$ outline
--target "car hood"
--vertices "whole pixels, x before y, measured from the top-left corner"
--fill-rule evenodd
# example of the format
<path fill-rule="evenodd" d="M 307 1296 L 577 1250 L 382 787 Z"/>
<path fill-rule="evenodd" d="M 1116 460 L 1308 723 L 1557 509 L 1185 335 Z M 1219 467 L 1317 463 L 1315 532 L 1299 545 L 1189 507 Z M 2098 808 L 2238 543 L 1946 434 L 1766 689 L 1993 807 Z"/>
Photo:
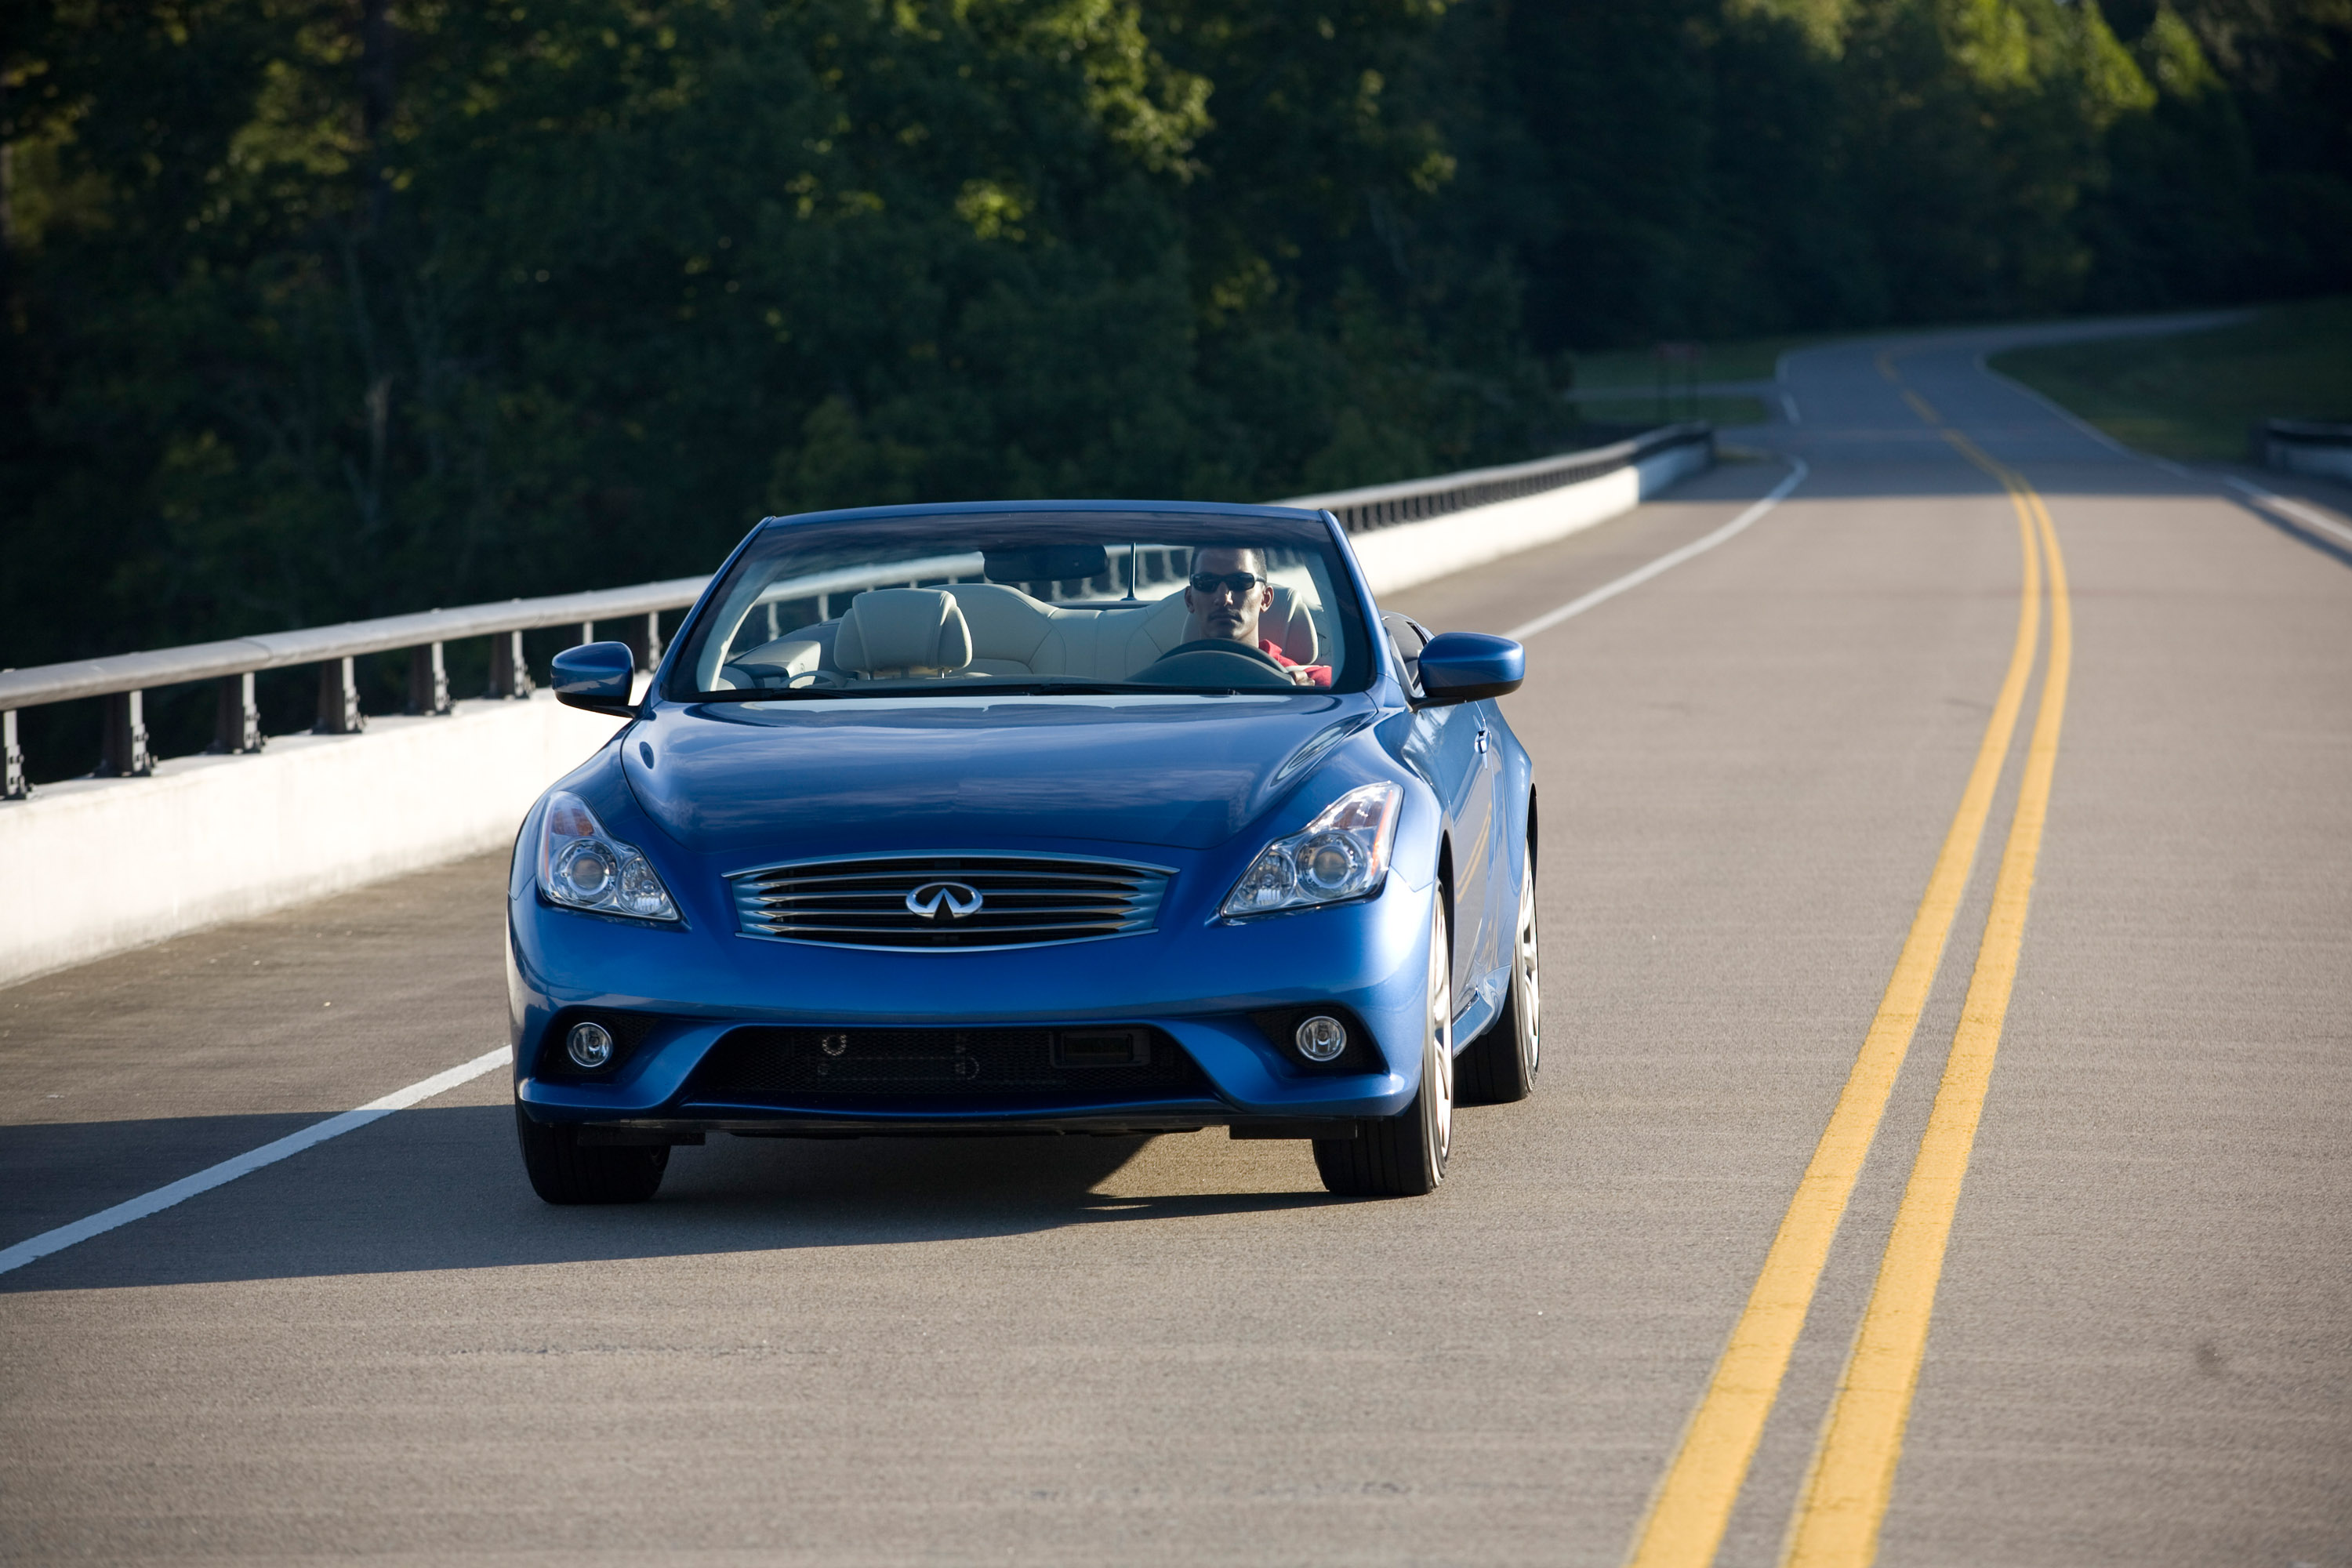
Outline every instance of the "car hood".
<path fill-rule="evenodd" d="M 1020 837 L 1075 839 L 1207 849 L 1241 831 L 1309 771 L 1307 764 L 1372 717 L 1368 698 L 1303 693 L 1276 697 L 1039 698 L 829 700 L 664 708 L 625 737 L 622 760 L 637 803 L 668 835 L 691 852 L 784 857 Z"/>

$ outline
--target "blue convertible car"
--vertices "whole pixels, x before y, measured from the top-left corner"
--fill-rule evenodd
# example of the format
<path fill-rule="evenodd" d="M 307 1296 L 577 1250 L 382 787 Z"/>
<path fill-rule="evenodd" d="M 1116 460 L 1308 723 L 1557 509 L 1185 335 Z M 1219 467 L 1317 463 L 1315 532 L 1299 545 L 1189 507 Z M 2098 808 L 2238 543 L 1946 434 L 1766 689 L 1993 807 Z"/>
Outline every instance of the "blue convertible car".
<path fill-rule="evenodd" d="M 623 644 L 589 643 L 556 658 L 561 700 L 628 721 L 606 746 L 544 795 L 523 823 L 509 883 L 509 964 L 519 1136 L 532 1186 L 551 1203 L 639 1202 L 658 1188 L 673 1146 L 730 1134 L 815 1137 L 970 1132 L 1118 1135 L 1227 1127 L 1233 1137 L 1309 1139 L 1326 1186 L 1350 1194 L 1423 1194 L 1444 1178 L 1456 1100 L 1511 1101 L 1528 1094 L 1539 1062 L 1535 804 L 1528 758 L 1492 702 L 1523 678 L 1518 645 L 1381 615 L 1340 528 L 1327 511 L 1191 503 L 1035 502 L 869 509 L 765 521 L 742 542 L 688 616 L 641 699 Z"/>

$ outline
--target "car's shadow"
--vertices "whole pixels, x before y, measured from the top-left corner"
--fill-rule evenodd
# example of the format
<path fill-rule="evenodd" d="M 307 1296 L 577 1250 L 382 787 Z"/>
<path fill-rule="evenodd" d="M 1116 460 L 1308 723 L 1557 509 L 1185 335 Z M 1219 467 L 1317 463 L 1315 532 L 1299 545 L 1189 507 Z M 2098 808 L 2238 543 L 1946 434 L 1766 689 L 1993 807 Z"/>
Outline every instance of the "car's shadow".
<path fill-rule="evenodd" d="M 712 1137 L 705 1147 L 676 1150 L 662 1193 L 648 1205 L 556 1208 L 536 1199 L 524 1178 L 505 1107 L 407 1110 L 0 1277 L 0 1293 L 507 1267 L 976 1238 L 1102 1223 L 1118 1224 L 1315 1207 L 1342 1201 L 1317 1190 L 1108 1196 L 1094 1191 L 1150 1142 L 1144 1138 L 1042 1137 L 803 1141 Z M 62 1159 L 76 1142 L 104 1150 L 161 1129 L 152 1122 L 9 1129 L 5 1141 Z M 92 1198 L 71 1219 L 190 1173 L 186 1163 L 135 1188 Z M 189 1127 L 189 1142 L 220 1145 L 218 1129 Z M 245 1148 L 288 1131 L 274 1124 Z M 1185 1137 L 1223 1140 L 1213 1129 Z"/>

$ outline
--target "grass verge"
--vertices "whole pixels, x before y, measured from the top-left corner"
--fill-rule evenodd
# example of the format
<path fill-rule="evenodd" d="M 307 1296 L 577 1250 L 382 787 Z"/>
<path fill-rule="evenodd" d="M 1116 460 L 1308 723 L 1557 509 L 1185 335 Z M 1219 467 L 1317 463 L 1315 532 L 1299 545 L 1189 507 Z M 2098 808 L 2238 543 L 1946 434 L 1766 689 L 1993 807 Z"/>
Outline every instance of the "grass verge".
<path fill-rule="evenodd" d="M 1690 420 L 1704 420 L 1723 427 L 1767 423 L 1772 416 L 1761 399 L 1741 395 L 1702 395 L 1693 398 L 1676 392 L 1660 401 L 1649 395 L 1580 398 L 1575 399 L 1586 418 L 1615 422 L 1638 422 L 1647 426 Z"/>
<path fill-rule="evenodd" d="M 1988 363 L 2138 450 L 2183 461 L 2243 460 L 2251 425 L 2272 416 L 2352 421 L 2352 298 L 2336 298 L 2264 309 L 2249 321 L 2203 331 L 2019 349 L 1990 357 Z"/>
<path fill-rule="evenodd" d="M 1702 381 L 1769 380 L 1775 374 L 1779 356 L 1790 351 L 1854 337 L 1857 333 L 1850 332 L 1778 336 L 1700 343 L 1702 356 L 1696 367 L 1696 379 Z M 1653 387 L 1658 380 L 1659 367 L 1653 351 L 1647 348 L 1575 354 L 1573 358 L 1576 388 Z M 1678 363 L 1669 368 L 1673 382 L 1679 385 L 1688 372 Z"/>

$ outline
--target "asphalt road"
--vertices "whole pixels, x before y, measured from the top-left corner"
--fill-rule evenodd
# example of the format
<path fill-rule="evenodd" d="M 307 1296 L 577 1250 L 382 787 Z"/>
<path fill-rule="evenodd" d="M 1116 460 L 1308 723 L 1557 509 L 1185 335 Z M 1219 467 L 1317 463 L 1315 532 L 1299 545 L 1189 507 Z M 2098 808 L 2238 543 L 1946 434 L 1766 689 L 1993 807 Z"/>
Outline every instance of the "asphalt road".
<path fill-rule="evenodd" d="M 625 1211 L 546 1208 L 522 1181 L 499 1073 L 0 1278 L 0 1559 L 167 1560 L 1618 1563 L 1628 1557 L 1873 1026 L 2009 668 L 2021 605 L 2019 511 L 1952 430 L 2046 502 L 2071 582 L 2074 662 L 2027 924 L 1946 1249 L 1878 1551 L 1885 1564 L 2352 1564 L 2352 552 L 2346 491 L 2281 484 L 2301 517 L 2105 447 L 1975 366 L 1982 334 L 1815 350 L 1784 367 L 1800 420 L 1738 435 L 1810 465 L 1795 494 L 1735 539 L 1529 640 L 1529 681 L 1507 710 L 1537 757 L 1545 825 L 1546 1069 L 1533 1101 L 1461 1112 L 1449 1181 L 1424 1201 L 1329 1200 L 1302 1144 L 1161 1140 L 712 1144 L 678 1152 L 658 1202 Z M 477 1056 L 503 1040 L 499 857 L 461 864 L 0 991 L 0 1247 L 68 1222 Z M 1717 1563 L 1763 1566 L 1779 1556 L 1947 1068 L 2043 689 L 2038 666 L 1938 970 L 1726 1523 Z M 1400 599 L 1433 626 L 1507 631 L 1721 525 L 1790 471 L 1778 456 L 1727 464 L 1629 518 Z"/>

